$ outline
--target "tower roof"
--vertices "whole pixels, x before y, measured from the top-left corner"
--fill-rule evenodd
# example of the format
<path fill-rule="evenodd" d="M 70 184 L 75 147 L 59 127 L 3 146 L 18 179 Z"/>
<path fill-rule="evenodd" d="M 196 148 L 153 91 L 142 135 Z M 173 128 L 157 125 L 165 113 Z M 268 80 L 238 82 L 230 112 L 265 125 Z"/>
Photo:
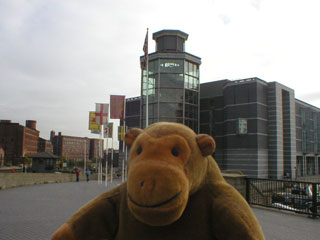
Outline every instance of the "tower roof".
<path fill-rule="evenodd" d="M 178 30 L 172 30 L 166 29 L 164 30 L 163 30 L 153 33 L 153 40 L 157 40 L 159 37 L 166 36 L 177 36 L 185 40 L 189 39 L 188 38 L 188 34 L 182 31 Z"/>

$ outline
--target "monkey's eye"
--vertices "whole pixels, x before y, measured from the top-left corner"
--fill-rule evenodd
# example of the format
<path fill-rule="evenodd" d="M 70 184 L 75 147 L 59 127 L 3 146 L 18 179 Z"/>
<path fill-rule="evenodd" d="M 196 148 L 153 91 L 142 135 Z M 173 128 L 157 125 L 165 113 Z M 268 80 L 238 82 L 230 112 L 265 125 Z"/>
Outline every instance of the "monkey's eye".
<path fill-rule="evenodd" d="M 176 157 L 180 156 L 179 155 L 179 150 L 175 147 L 174 146 L 171 150 L 172 155 Z"/>
<path fill-rule="evenodd" d="M 137 154 L 140 155 L 142 151 L 142 147 L 140 145 L 137 149 Z"/>

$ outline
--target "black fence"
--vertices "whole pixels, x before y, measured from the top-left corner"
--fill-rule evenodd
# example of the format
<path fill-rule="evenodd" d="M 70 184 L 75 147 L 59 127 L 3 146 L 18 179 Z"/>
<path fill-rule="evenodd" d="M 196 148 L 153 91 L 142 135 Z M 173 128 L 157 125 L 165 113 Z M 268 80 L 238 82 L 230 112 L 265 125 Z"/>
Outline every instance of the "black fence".
<path fill-rule="evenodd" d="M 246 199 L 249 204 L 262 206 L 290 211 L 298 213 L 307 214 L 313 217 L 320 216 L 320 183 L 305 182 L 282 180 L 261 179 L 251 178 L 246 178 Z"/>

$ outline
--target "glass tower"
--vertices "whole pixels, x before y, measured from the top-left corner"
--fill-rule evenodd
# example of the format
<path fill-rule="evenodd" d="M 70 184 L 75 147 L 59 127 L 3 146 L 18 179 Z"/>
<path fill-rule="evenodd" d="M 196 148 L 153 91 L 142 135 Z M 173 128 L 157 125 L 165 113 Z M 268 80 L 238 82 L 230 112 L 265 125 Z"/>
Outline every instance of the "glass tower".
<path fill-rule="evenodd" d="M 141 125 L 144 129 L 146 125 L 146 95 L 148 91 L 148 119 L 149 125 L 153 123 L 162 121 L 183 123 L 191 128 L 198 134 L 199 128 L 199 106 L 200 100 L 199 89 L 199 65 L 202 63 L 200 58 L 185 52 L 185 42 L 189 35 L 179 30 L 163 30 L 153 34 L 153 38 L 156 42 L 156 52 L 152 53 L 148 55 L 149 60 L 148 75 L 149 86 L 147 92 L 147 72 L 146 68 L 142 68 L 141 87 Z M 143 62 L 143 56 L 139 59 Z"/>

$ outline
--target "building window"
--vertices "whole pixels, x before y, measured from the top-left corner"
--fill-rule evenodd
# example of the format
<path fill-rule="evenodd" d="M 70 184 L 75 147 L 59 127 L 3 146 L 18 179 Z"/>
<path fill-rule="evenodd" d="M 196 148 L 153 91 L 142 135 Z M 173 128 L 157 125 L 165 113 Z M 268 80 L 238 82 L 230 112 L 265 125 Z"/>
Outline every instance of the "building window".
<path fill-rule="evenodd" d="M 306 126 L 306 122 L 307 118 L 306 120 L 307 116 L 306 117 L 307 113 L 306 115 L 306 109 L 301 108 L 301 123 L 302 127 L 305 127 Z"/>
<path fill-rule="evenodd" d="M 307 135 L 305 130 L 303 130 L 302 133 L 302 150 L 303 152 L 307 152 Z"/>
<path fill-rule="evenodd" d="M 183 60 L 171 59 L 160 59 L 160 72 L 163 73 L 183 73 Z"/>
<path fill-rule="evenodd" d="M 303 175 L 303 157 L 301 156 L 297 156 L 296 171 L 296 176 L 298 177 L 302 177 Z"/>
<path fill-rule="evenodd" d="M 314 161 L 314 157 L 307 157 L 307 175 L 310 176 L 314 175 L 314 168 L 315 170 Z"/>
<path fill-rule="evenodd" d="M 241 134 L 247 134 L 247 119 L 239 118 L 237 121 L 237 134 L 243 135 Z"/>

